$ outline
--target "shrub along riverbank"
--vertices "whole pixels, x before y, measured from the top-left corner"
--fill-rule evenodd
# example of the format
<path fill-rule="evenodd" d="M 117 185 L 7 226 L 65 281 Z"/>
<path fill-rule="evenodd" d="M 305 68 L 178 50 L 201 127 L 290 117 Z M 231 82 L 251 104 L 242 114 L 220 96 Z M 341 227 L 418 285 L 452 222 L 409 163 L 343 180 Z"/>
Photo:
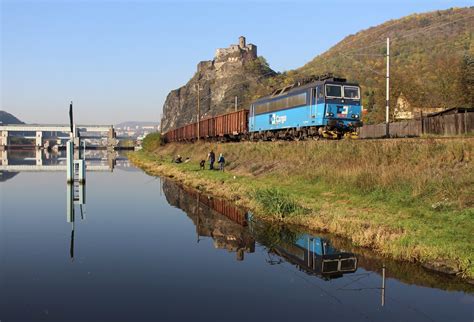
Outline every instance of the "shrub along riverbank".
<path fill-rule="evenodd" d="M 369 247 L 384 255 L 398 259 L 421 262 L 426 267 L 463 276 L 470 279 L 474 279 L 474 178 L 473 155 L 474 139 L 469 138 L 453 139 L 414 139 L 358 141 L 314 141 L 290 142 L 169 144 L 165 146 L 150 143 L 149 148 L 129 155 L 132 162 L 151 174 L 172 177 L 184 183 L 218 196 L 229 198 L 254 211 L 256 215 L 267 220 L 277 220 L 347 237 L 356 245 Z M 199 169 L 199 161 L 205 159 L 210 149 L 225 156 L 227 162 L 225 172 Z M 170 162 L 177 153 L 191 162 L 178 164 Z"/>

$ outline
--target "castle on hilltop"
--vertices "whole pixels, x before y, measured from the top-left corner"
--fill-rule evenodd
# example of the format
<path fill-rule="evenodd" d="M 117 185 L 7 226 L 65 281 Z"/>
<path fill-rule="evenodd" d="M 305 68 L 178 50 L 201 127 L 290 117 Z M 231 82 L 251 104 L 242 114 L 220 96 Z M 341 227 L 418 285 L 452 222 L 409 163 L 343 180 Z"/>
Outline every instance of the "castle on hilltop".
<path fill-rule="evenodd" d="M 234 44 L 227 48 L 221 48 L 217 49 L 215 55 L 215 59 L 220 61 L 224 60 L 231 61 L 235 61 L 241 59 L 245 60 L 249 59 L 253 59 L 257 58 L 257 46 L 253 44 L 246 44 L 246 38 L 240 35 L 238 44 Z"/>
<path fill-rule="evenodd" d="M 257 46 L 253 44 L 246 44 L 246 38 L 240 35 L 238 44 L 233 44 L 226 48 L 219 48 L 216 50 L 214 59 L 211 61 L 202 61 L 197 65 L 198 72 L 205 68 L 212 66 L 218 69 L 225 63 L 229 62 L 234 63 L 241 63 L 252 60 L 257 58 Z"/>

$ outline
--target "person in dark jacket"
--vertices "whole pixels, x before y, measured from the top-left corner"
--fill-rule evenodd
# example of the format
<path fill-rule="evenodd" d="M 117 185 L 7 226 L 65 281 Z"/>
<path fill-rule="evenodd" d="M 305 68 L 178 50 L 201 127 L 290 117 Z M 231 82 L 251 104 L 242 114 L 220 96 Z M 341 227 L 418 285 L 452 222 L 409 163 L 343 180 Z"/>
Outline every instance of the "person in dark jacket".
<path fill-rule="evenodd" d="M 210 168 L 208 169 L 212 170 L 214 169 L 215 155 L 215 153 L 211 150 L 208 155 L 208 159 L 210 163 Z"/>
<path fill-rule="evenodd" d="M 218 161 L 219 166 L 219 170 L 224 171 L 225 160 L 223 155 L 221 152 L 219 156 L 217 163 Z"/>

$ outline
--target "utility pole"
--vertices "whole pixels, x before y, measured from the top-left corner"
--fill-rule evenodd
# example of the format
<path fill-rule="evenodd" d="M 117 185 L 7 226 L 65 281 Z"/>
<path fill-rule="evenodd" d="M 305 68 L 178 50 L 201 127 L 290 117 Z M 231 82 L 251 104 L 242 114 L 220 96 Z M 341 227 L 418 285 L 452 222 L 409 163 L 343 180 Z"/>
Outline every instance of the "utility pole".
<path fill-rule="evenodd" d="M 383 264 L 382 271 L 382 286 L 381 291 L 382 289 L 381 296 L 381 306 L 383 307 L 385 304 L 385 268 L 385 264 Z"/>
<path fill-rule="evenodd" d="M 238 98 L 236 95 L 235 97 L 235 111 L 237 111 L 238 102 Z"/>
<path fill-rule="evenodd" d="M 389 136 L 389 92 L 390 76 L 389 71 L 390 63 L 390 40 L 387 36 L 386 63 L 386 135 L 387 139 Z"/>
<path fill-rule="evenodd" d="M 161 135 L 162 131 L 162 125 L 163 113 L 160 113 L 160 122 L 159 127 L 160 125 L 159 132 Z"/>
<path fill-rule="evenodd" d="M 70 128 L 70 137 L 73 139 L 75 136 L 73 114 L 73 101 L 70 102 L 69 110 Z"/>
<path fill-rule="evenodd" d="M 197 139 L 199 142 L 200 138 L 200 87 L 199 83 L 196 84 L 197 92 Z"/>
<path fill-rule="evenodd" d="M 70 131 L 70 138 L 67 142 L 66 144 L 67 164 L 67 171 L 66 169 L 67 177 L 67 181 L 68 185 L 74 183 L 74 149 L 75 129 L 73 117 L 73 102 L 71 101 L 69 108 Z"/>

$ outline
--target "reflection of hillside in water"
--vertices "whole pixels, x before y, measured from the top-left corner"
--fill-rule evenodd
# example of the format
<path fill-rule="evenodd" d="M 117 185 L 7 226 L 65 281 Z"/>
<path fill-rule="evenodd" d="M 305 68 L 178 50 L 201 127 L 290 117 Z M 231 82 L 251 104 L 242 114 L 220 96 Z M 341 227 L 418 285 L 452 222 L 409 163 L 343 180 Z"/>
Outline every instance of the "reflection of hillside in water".
<path fill-rule="evenodd" d="M 354 272 L 357 268 L 357 259 L 354 254 L 340 251 L 332 247 L 329 240 L 296 232 L 279 225 L 271 225 L 247 219 L 252 215 L 223 199 L 213 198 L 202 194 L 195 190 L 184 187 L 168 180 L 163 183 L 163 189 L 168 202 L 172 205 L 184 210 L 195 224 L 198 237 L 203 236 L 211 237 L 216 248 L 222 248 L 237 253 L 237 260 L 243 260 L 245 252 L 250 253 L 254 252 L 256 240 L 267 248 L 270 256 L 276 255 L 279 259 L 275 261 L 271 260 L 271 264 L 280 263 L 284 260 L 296 266 L 301 270 L 311 275 L 316 275 L 325 279 L 339 278 L 346 273 Z"/>
<path fill-rule="evenodd" d="M 464 291 L 472 294 L 474 287 L 461 279 L 435 273 L 425 269 L 420 265 L 386 259 L 367 249 L 354 246 L 350 241 L 325 234 L 312 235 L 300 232 L 296 229 L 282 225 L 265 223 L 252 220 L 252 215 L 224 200 L 209 197 L 189 188 L 183 187 L 167 179 L 162 185 L 167 199 L 170 204 L 185 211 L 195 224 L 198 236 L 208 236 L 213 238 L 215 246 L 235 252 L 253 252 L 256 241 L 267 248 L 269 257 L 267 261 L 271 265 L 289 262 L 307 274 L 317 276 L 327 280 L 337 278 L 356 271 L 358 267 L 382 275 L 382 266 L 386 268 L 386 276 L 411 284 L 427 287 Z M 241 257 L 237 253 L 237 258 L 243 258 L 243 253 Z"/>
<path fill-rule="evenodd" d="M 368 271 L 374 272 L 380 275 L 382 274 L 381 270 L 382 262 L 386 269 L 386 278 L 394 278 L 407 284 L 446 290 L 459 291 L 470 293 L 474 293 L 474 284 L 466 283 L 466 281 L 456 276 L 451 276 L 431 271 L 425 268 L 421 265 L 403 261 L 389 260 L 375 253 L 369 249 L 354 246 L 350 241 L 344 239 L 330 238 L 335 246 L 340 249 L 345 249 L 349 251 L 357 252 L 358 261 L 358 265 Z"/>
<path fill-rule="evenodd" d="M 6 172 L 0 171 L 0 182 L 4 182 L 10 179 L 11 179 L 16 176 L 19 172 Z"/>
<path fill-rule="evenodd" d="M 174 206 L 183 210 L 193 222 L 196 227 L 197 238 L 204 237 L 212 237 L 215 248 L 226 249 L 231 252 L 236 252 L 236 256 L 237 260 L 244 260 L 244 253 L 253 253 L 255 250 L 255 240 L 245 226 L 247 226 L 246 213 L 242 210 L 221 199 L 211 198 L 196 191 L 182 187 L 171 181 L 167 180 L 163 182 L 163 191 L 169 204 Z"/>

